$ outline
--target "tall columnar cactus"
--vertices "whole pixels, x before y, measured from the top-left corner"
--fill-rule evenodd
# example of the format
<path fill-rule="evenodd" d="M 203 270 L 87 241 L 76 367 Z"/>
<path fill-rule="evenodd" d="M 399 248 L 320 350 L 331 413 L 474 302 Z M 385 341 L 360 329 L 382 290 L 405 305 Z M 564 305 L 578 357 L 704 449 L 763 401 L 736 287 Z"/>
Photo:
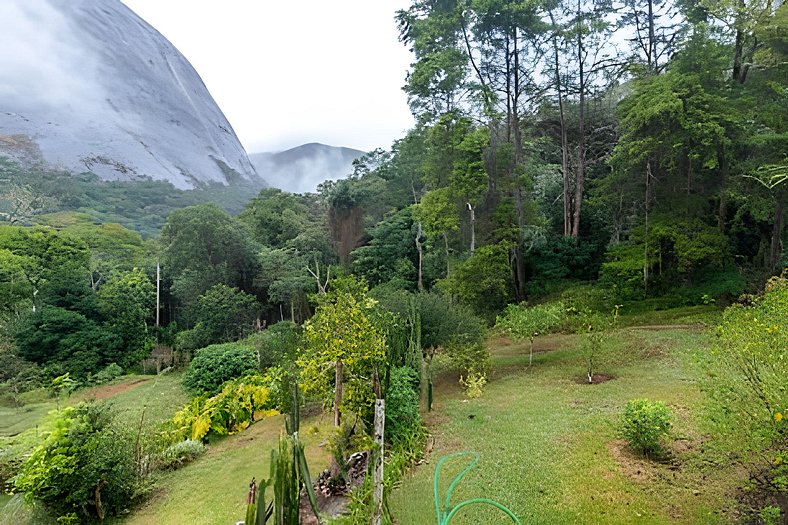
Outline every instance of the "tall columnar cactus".
<path fill-rule="evenodd" d="M 261 480 L 258 486 L 250 486 L 245 525 L 265 525 L 270 521 L 275 525 L 298 525 L 300 521 L 300 492 L 302 486 L 307 495 L 312 509 L 320 524 L 316 498 L 308 469 L 303 445 L 299 440 L 299 410 L 300 400 L 297 384 L 294 388 L 294 397 L 293 410 L 285 422 L 286 432 L 280 436 L 278 448 L 271 451 L 270 478 Z M 273 501 L 266 506 L 265 501 L 265 492 L 267 487 L 273 488 Z"/>

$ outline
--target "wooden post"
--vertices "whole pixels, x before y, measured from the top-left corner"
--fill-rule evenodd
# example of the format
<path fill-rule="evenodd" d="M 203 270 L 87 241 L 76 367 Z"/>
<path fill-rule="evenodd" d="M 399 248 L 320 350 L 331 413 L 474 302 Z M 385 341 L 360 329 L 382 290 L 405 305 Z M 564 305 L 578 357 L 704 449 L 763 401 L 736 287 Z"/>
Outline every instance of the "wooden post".
<path fill-rule="evenodd" d="M 376 444 L 374 458 L 373 485 L 373 504 L 372 525 L 381 525 L 382 520 L 383 506 L 384 472 L 383 473 L 384 457 L 384 434 L 385 412 L 385 399 L 377 399 L 375 403 L 374 424 L 374 440 Z"/>
<path fill-rule="evenodd" d="M 158 328 L 160 325 L 160 264 L 157 258 L 156 277 L 156 327 Z M 158 332 L 157 335 L 158 338 Z"/>

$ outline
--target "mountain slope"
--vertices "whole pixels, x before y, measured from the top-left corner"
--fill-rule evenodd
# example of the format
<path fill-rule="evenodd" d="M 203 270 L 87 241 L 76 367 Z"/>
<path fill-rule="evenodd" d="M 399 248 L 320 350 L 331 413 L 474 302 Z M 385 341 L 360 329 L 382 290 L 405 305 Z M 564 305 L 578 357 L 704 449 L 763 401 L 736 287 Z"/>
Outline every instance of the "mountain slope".
<path fill-rule="evenodd" d="M 365 154 L 362 151 L 343 147 L 335 147 L 317 143 L 309 143 L 285 151 L 273 153 L 267 152 L 250 154 L 249 158 L 257 170 L 270 186 L 294 193 L 314 192 L 318 185 L 327 180 L 334 180 L 346 177 L 353 172 L 352 161 Z"/>
<path fill-rule="evenodd" d="M 259 179 L 235 133 L 192 66 L 170 42 L 118 0 L 2 0 L 0 14 L 4 26 L 0 40 L 0 153 L 28 165 L 42 164 L 75 172 L 92 171 L 105 180 L 133 180 L 144 176 L 170 181 L 178 188 L 191 188 L 207 182 L 226 182 L 239 177 L 249 180 Z"/>

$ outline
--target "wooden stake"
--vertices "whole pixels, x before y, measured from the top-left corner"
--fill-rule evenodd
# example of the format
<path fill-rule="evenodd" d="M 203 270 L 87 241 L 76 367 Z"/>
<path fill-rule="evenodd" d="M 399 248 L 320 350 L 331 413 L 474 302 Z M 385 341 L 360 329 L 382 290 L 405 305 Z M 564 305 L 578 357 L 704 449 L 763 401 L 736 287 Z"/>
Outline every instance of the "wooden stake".
<path fill-rule="evenodd" d="M 383 509 L 383 499 L 384 477 L 383 467 L 384 463 L 384 434 L 385 412 L 385 399 L 377 399 L 375 402 L 374 427 L 374 440 L 376 445 L 374 457 L 373 486 L 373 504 L 372 525 L 381 525 Z"/>

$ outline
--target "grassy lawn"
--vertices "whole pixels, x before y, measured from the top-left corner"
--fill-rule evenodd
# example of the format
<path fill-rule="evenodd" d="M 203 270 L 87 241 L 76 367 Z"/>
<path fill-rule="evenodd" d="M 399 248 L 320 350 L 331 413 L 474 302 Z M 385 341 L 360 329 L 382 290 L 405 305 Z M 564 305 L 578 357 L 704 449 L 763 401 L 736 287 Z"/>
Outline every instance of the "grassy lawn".
<path fill-rule="evenodd" d="M 721 523 L 732 521 L 737 474 L 727 465 L 716 464 L 705 451 L 711 438 L 703 433 L 699 414 L 703 398 L 695 380 L 693 354 L 708 348 L 707 336 L 702 332 L 678 329 L 664 331 L 625 329 L 605 342 L 618 348 L 615 356 L 601 362 L 599 371 L 616 378 L 596 385 L 582 384 L 583 363 L 575 347 L 575 336 L 553 336 L 537 340 L 534 366 L 527 369 L 527 344 L 512 344 L 504 339 L 493 340 L 494 372 L 482 398 L 467 401 L 453 380 L 437 384 L 435 409 L 428 422 L 436 443 L 427 463 L 417 468 L 391 496 L 391 509 L 401 525 L 434 523 L 432 477 L 437 458 L 450 452 L 468 450 L 481 454 L 479 466 L 455 489 L 454 504 L 471 497 L 488 497 L 503 503 L 529 524 L 585 523 Z M 627 400 L 643 397 L 666 402 L 675 414 L 669 456 L 661 462 L 649 462 L 634 455 L 616 435 L 616 422 Z M 471 506 L 454 520 L 455 524 L 504 523 L 506 518 L 488 506 Z M 445 470 L 442 490 L 464 465 Z"/>
<path fill-rule="evenodd" d="M 174 412 L 191 399 L 181 386 L 181 374 L 168 374 L 159 376 L 126 376 L 109 384 L 80 390 L 68 398 L 61 401 L 63 406 L 74 405 L 84 401 L 95 400 L 99 401 L 110 400 L 118 411 L 135 421 L 139 418 L 144 408 L 146 421 L 160 422 L 170 418 Z M 11 437 L 19 435 L 26 431 L 45 426 L 48 414 L 57 408 L 57 402 L 48 396 L 45 390 L 41 389 L 22 395 L 24 405 L 19 408 L 0 406 L 0 437 Z"/>
<path fill-rule="evenodd" d="M 283 416 L 277 416 L 256 423 L 242 433 L 228 437 L 209 447 L 204 456 L 179 470 L 163 474 L 157 481 L 155 491 L 147 502 L 124 519 L 115 522 L 127 525 L 180 525 L 203 524 L 233 524 L 244 517 L 248 484 L 253 476 L 259 479 L 269 477 L 270 450 L 277 446 L 279 434 L 283 429 Z M 330 428 L 330 419 L 325 417 L 323 423 L 310 418 L 302 422 L 302 440 L 306 446 L 306 455 L 313 478 L 328 464 L 329 458 L 326 449 L 317 445 L 324 441 Z"/>
<path fill-rule="evenodd" d="M 12 406 L 0 405 L 0 437 L 11 437 L 19 434 L 28 429 L 33 427 L 52 410 L 56 409 L 56 404 L 54 400 L 48 398 L 45 391 L 41 390 L 33 392 L 27 393 L 20 396 L 23 406 L 17 408 Z"/>

